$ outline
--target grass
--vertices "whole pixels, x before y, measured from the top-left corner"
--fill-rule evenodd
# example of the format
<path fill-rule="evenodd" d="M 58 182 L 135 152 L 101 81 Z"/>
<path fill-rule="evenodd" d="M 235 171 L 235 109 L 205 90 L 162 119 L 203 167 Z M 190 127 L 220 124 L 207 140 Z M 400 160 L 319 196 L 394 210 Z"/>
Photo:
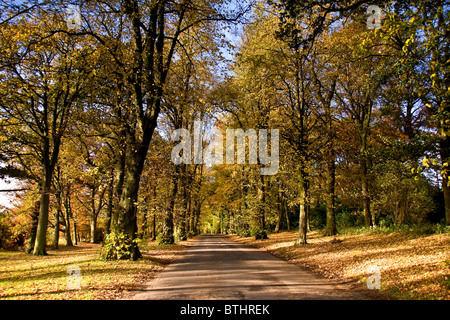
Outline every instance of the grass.
<path fill-rule="evenodd" d="M 337 237 L 341 242 L 331 241 L 336 237 L 325 237 L 319 232 L 308 233 L 308 245 L 293 245 L 297 236 L 297 232 L 283 232 L 276 234 L 270 234 L 268 240 L 254 240 L 254 238 L 234 236 L 237 241 L 241 241 L 266 250 L 283 259 L 293 262 L 329 278 L 352 282 L 358 282 L 362 285 L 366 285 L 367 278 L 373 274 L 374 267 L 379 268 L 381 275 L 381 286 L 380 293 L 390 299 L 403 299 L 450 300 L 450 233 L 425 235 L 412 232 L 398 232 L 386 233 L 378 231 L 367 231 L 363 234 L 360 230 L 359 234 L 344 234 Z"/>
<path fill-rule="evenodd" d="M 153 242 L 146 246 L 141 246 L 143 258 L 137 261 L 104 261 L 100 259 L 99 252 L 101 245 L 83 243 L 73 247 L 60 246 L 59 250 L 48 250 L 49 255 L 38 257 L 21 252 L 0 251 L 0 299 L 20 299 L 49 300 L 56 299 L 60 300 L 71 299 L 83 300 L 88 299 L 115 299 L 126 298 L 131 295 L 149 280 L 166 265 L 178 257 L 183 251 L 188 243 L 160 246 L 156 246 Z M 79 284 L 81 289 L 73 289 L 75 282 L 70 282 L 76 275 L 71 276 L 66 272 L 70 266 L 77 266 L 80 271 Z"/>

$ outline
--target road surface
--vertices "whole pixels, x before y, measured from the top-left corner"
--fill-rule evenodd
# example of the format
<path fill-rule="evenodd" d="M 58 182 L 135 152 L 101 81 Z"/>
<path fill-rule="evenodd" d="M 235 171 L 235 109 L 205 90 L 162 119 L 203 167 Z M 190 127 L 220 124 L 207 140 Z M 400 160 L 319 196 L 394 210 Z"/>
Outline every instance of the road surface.
<path fill-rule="evenodd" d="M 226 300 L 284 300 L 317 299 L 372 299 L 376 296 L 375 292 L 371 292 L 360 285 L 354 284 L 337 283 L 314 274 L 294 264 L 286 262 L 260 249 L 255 248 L 232 241 L 229 237 L 220 235 L 201 235 L 187 250 L 183 256 L 168 266 L 154 279 L 147 284 L 143 290 L 134 295 L 131 299 L 149 300 Z"/>

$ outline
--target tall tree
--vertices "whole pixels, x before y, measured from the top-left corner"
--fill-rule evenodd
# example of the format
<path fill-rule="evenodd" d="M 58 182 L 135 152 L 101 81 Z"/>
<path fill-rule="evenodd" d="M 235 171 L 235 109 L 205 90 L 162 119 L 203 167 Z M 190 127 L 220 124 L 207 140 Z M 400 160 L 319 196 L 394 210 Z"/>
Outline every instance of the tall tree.
<path fill-rule="evenodd" d="M 123 186 L 117 212 L 117 223 L 113 228 L 116 232 L 125 234 L 131 248 L 129 257 L 135 261 L 140 255 L 139 249 L 134 241 L 137 231 L 137 207 L 140 178 L 161 108 L 162 99 L 166 86 L 166 81 L 178 42 L 181 34 L 193 27 L 201 25 L 206 21 L 227 19 L 221 11 L 223 1 L 203 1 L 197 4 L 187 0 L 175 1 L 140 1 L 129 0 L 108 4 L 98 1 L 85 4 L 88 12 L 102 12 L 100 20 L 97 13 L 94 20 L 86 13 L 83 28 L 76 34 L 88 34 L 98 41 L 110 56 L 119 76 L 125 85 L 131 87 L 131 101 L 127 107 L 129 116 L 123 126 L 123 130 L 126 155 L 124 169 Z M 123 52 L 122 47 L 117 44 L 122 42 L 127 42 L 127 50 Z"/>
<path fill-rule="evenodd" d="M 63 35 L 57 36 L 47 36 L 55 25 L 46 23 L 51 20 L 44 11 L 37 11 L 38 21 L 22 16 L 15 22 L 1 25 L 3 34 L 14 44 L 11 49 L 12 63 L 3 67 L 1 71 L 3 78 L 0 89 L 3 93 L 0 102 L 0 107 L 7 117 L 5 125 L 9 126 L 10 132 L 23 149 L 31 152 L 39 163 L 41 172 L 40 187 L 40 209 L 34 251 L 35 255 L 45 255 L 46 237 L 48 221 L 50 194 L 55 167 L 58 161 L 61 141 L 66 129 L 70 115 L 70 111 L 82 94 L 84 86 L 88 78 L 89 71 L 86 67 L 86 58 L 90 51 L 89 47 L 79 47 L 78 40 L 74 41 Z"/>

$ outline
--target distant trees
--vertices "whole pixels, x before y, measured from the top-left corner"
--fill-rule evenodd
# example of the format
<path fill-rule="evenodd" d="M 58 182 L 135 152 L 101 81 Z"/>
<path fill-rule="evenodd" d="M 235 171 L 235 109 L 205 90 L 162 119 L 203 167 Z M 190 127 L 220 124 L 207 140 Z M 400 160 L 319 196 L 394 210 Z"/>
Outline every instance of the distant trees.
<path fill-rule="evenodd" d="M 362 2 L 343 3 L 325 2 L 320 7 L 316 2 L 302 1 L 295 3 L 281 1 L 274 6 L 282 11 L 278 15 L 263 5 L 257 6 L 253 22 L 244 32 L 243 39 L 236 61 L 234 78 L 227 80 L 226 92 L 236 92 L 232 99 L 229 95 L 222 96 L 222 108 L 230 114 L 229 126 L 236 121 L 242 126 L 260 115 L 251 108 L 258 105 L 259 98 L 271 106 L 269 126 L 280 128 L 282 135 L 281 161 L 287 164 L 277 177 L 277 183 L 270 177 L 266 194 L 277 193 L 281 185 L 289 186 L 290 192 L 296 189 L 296 196 L 289 199 L 290 205 L 299 211 L 299 243 L 306 243 L 306 232 L 311 225 L 324 227 L 325 234 L 334 236 L 337 232 L 336 217 L 343 209 L 362 213 L 365 227 L 376 227 L 380 219 L 394 224 L 413 223 L 424 223 L 439 206 L 436 195 L 439 188 L 445 193 L 448 186 L 446 172 L 445 138 L 437 131 L 445 125 L 434 121 L 445 117 L 445 99 L 431 98 L 444 108 L 436 108 L 423 96 L 434 97 L 427 88 L 435 78 L 434 87 L 446 77 L 445 72 L 437 67 L 445 65 L 445 29 L 442 24 L 448 20 L 448 11 L 443 9 L 443 3 L 424 5 L 419 8 L 419 3 L 398 1 L 394 3 L 376 2 L 386 14 L 380 29 L 368 29 L 367 24 L 366 5 Z M 237 180 L 239 168 L 230 173 L 235 183 L 224 189 L 219 186 L 216 192 L 226 192 L 222 197 L 235 194 L 241 189 L 246 191 L 242 201 L 256 211 L 250 196 L 257 197 L 257 183 Z M 434 67 L 428 64 L 433 58 L 433 51 L 409 24 L 414 25 L 422 19 L 431 19 L 427 32 L 435 34 L 435 46 L 441 47 L 441 55 L 434 51 Z M 282 207 L 279 197 L 267 197 L 263 205 L 270 214 L 266 217 L 278 231 Z M 431 171 L 425 176 L 418 175 L 423 163 L 425 168 L 433 167 L 442 173 L 437 185 Z M 434 13 L 424 17 L 420 12 L 429 6 Z M 279 24 L 278 31 L 271 28 L 276 20 Z M 265 84 L 258 87 L 249 85 L 258 81 Z M 217 208 L 223 211 L 224 203 L 216 203 Z M 234 211 L 231 205 L 224 205 L 230 213 Z M 441 217 L 448 224 L 450 219 L 446 215 Z M 248 71 L 248 78 L 238 81 Z M 252 101 L 246 106 L 245 99 Z M 253 222 L 249 227 L 260 225 Z M 447 94 L 440 88 L 441 95 Z M 439 24 L 441 32 L 435 29 Z M 321 212 L 322 202 L 325 210 Z"/>

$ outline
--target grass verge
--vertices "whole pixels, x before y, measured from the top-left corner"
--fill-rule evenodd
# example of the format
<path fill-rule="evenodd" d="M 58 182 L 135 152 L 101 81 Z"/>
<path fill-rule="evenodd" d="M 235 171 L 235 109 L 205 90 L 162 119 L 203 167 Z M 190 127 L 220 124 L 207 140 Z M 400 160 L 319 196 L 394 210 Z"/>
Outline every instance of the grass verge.
<path fill-rule="evenodd" d="M 0 299 L 64 300 L 69 299 L 83 300 L 90 299 L 116 299 L 127 298 L 151 279 L 168 264 L 176 259 L 184 250 L 188 242 L 169 245 L 157 246 L 152 242 L 145 246 L 141 246 L 143 258 L 136 261 L 125 260 L 121 261 L 104 261 L 100 259 L 99 252 L 101 245 L 83 243 L 73 247 L 66 247 L 62 246 L 57 250 L 48 250 L 49 255 L 38 257 L 21 252 L 0 251 Z M 79 268 L 80 274 L 78 278 L 76 274 L 69 275 L 68 271 L 69 267 Z"/>
<path fill-rule="evenodd" d="M 329 278 L 345 281 L 367 284 L 367 280 L 377 268 L 380 272 L 381 286 L 380 293 L 388 298 L 395 299 L 441 299 L 450 300 L 450 234 L 421 235 L 398 232 L 388 234 L 372 233 L 352 235 L 341 235 L 337 237 L 339 241 L 333 241 L 335 237 L 324 237 L 318 232 L 308 233 L 308 245 L 293 245 L 297 236 L 297 232 L 282 232 L 277 234 L 270 234 L 268 240 L 256 240 L 250 237 L 232 236 L 236 240 L 261 248 L 285 260 L 293 262 Z"/>

